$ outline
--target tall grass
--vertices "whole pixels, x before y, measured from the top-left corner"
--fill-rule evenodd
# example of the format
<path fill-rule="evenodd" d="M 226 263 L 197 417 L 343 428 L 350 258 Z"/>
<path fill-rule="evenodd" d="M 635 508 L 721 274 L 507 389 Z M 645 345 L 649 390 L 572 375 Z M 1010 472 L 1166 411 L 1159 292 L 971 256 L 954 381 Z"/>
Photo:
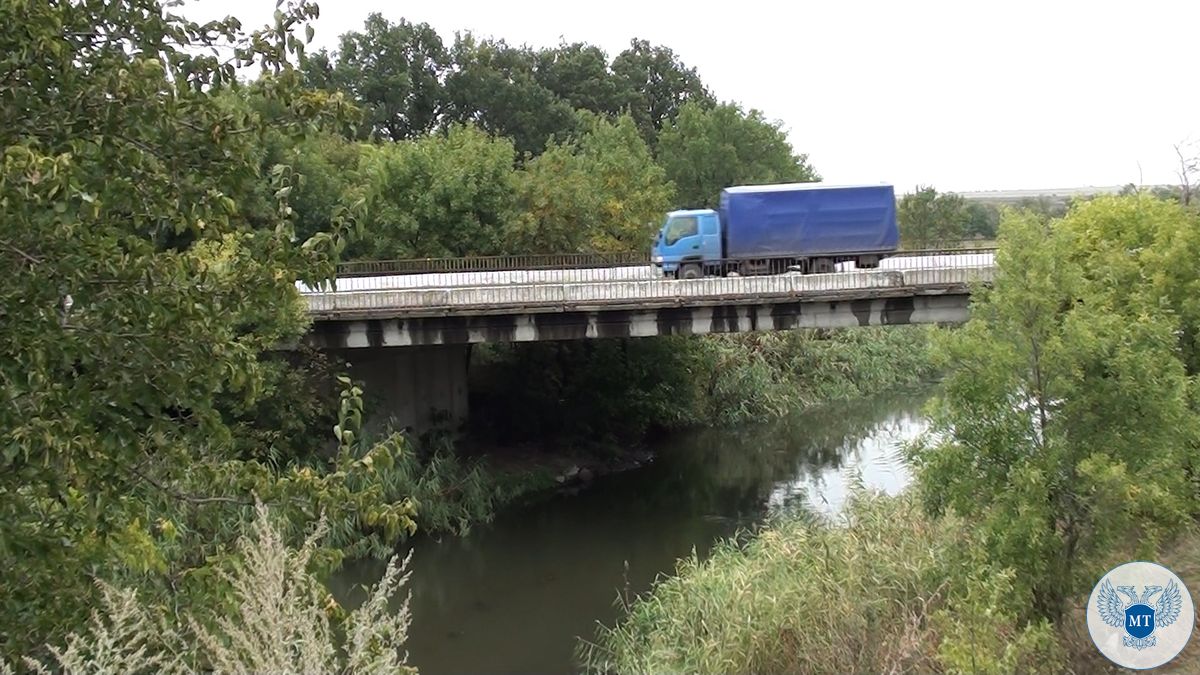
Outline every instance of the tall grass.
<path fill-rule="evenodd" d="M 805 330 L 710 336 L 695 342 L 698 352 L 689 371 L 698 390 L 693 394 L 691 408 L 684 418 L 696 424 L 729 425 L 781 415 L 818 404 L 876 394 L 894 387 L 915 383 L 933 374 L 929 352 L 931 329 L 920 325 L 846 330 Z"/>
<path fill-rule="evenodd" d="M 878 393 L 892 387 L 919 381 L 931 373 L 928 345 L 932 329 L 919 325 L 832 330 L 800 330 L 727 335 L 673 336 L 644 340 L 635 339 L 511 345 L 478 350 L 474 369 L 472 419 L 477 434 L 502 441 L 562 439 L 612 442 L 640 436 L 653 427 L 675 429 L 686 427 L 725 425 L 779 416 L 815 404 Z"/>
<path fill-rule="evenodd" d="M 390 431 L 381 438 L 364 437 L 356 443 L 355 452 L 362 456 L 380 443 L 392 445 L 394 461 L 386 465 L 376 465 L 369 475 L 348 478 L 353 489 L 376 489 L 381 504 L 410 500 L 415 510 L 414 516 L 418 531 L 465 534 L 473 524 L 491 521 L 499 507 L 511 500 L 520 492 L 519 487 L 487 470 L 477 461 L 464 460 L 456 453 L 450 438 L 434 436 L 421 442 Z M 331 524 L 329 543 L 349 559 L 367 557 L 388 558 L 394 550 L 394 541 L 358 519 L 348 518 Z"/>
<path fill-rule="evenodd" d="M 1011 575 L 987 570 L 972 560 L 972 539 L 952 517 L 931 522 L 911 498 L 868 495 L 859 491 L 848 504 L 844 523 L 833 525 L 799 513 L 784 517 L 747 544 L 722 544 L 703 562 L 694 555 L 679 562 L 676 574 L 661 580 L 650 593 L 627 605 L 625 616 L 616 626 L 600 627 L 596 641 L 582 643 L 578 658 L 590 671 L 630 673 L 687 672 L 722 673 L 838 673 L 1053 672 L 1061 661 L 1052 630 L 1046 625 L 1018 626 L 1016 600 L 1008 592 Z"/>

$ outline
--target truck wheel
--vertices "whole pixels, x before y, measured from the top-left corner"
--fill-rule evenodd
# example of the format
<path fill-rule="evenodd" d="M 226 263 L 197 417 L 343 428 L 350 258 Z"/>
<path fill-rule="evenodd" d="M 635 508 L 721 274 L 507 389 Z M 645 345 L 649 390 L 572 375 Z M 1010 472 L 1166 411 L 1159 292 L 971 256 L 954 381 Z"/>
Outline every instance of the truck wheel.
<path fill-rule="evenodd" d="M 695 279 L 703 277 L 703 273 L 699 265 L 693 264 L 688 264 L 681 267 L 680 274 L 681 278 L 686 279 Z"/>

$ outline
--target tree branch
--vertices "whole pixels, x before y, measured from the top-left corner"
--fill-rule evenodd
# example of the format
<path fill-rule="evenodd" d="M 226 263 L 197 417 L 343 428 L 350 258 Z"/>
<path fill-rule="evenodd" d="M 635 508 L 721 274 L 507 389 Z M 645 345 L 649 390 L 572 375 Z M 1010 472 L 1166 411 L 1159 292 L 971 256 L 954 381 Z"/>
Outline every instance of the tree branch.
<path fill-rule="evenodd" d="M 256 502 L 232 497 L 216 496 L 200 496 L 184 493 L 165 486 L 149 476 L 141 472 L 136 466 L 130 470 L 140 478 L 159 490 L 174 498 L 194 504 L 225 503 L 246 506 L 254 506 Z"/>
<path fill-rule="evenodd" d="M 15 253 L 33 265 L 40 264 L 43 260 L 26 252 L 6 240 L 0 240 L 0 244 L 12 252 Z"/>

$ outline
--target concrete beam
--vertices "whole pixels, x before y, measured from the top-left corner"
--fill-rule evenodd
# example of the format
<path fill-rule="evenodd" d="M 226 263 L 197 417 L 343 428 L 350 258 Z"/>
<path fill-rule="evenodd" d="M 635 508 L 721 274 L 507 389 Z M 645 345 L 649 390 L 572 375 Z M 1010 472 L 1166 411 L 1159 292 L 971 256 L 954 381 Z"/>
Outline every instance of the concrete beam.
<path fill-rule="evenodd" d="M 411 348 L 434 345 L 459 345 L 492 342 L 516 342 L 739 332 L 801 328 L 833 328 L 911 324 L 957 324 L 969 320 L 969 293 L 959 287 L 922 295 L 898 294 L 881 297 L 826 299 L 781 299 L 775 302 L 750 302 L 640 308 L 589 308 L 552 312 L 525 312 L 328 321 L 318 321 L 306 339 L 312 346 L 323 349 L 382 350 L 391 347 Z"/>

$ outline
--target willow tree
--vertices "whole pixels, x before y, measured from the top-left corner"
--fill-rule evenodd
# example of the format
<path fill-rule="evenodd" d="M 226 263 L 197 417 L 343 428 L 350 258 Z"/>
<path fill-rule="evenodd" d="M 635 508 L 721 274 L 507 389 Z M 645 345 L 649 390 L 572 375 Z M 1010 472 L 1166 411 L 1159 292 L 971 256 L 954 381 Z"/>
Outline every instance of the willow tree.
<path fill-rule="evenodd" d="M 972 318 L 966 326 L 947 335 L 939 348 L 949 375 L 932 414 L 939 440 L 917 447 L 913 453 L 921 492 L 933 512 L 955 511 L 978 525 L 992 566 L 1013 573 L 1031 618 L 1059 619 L 1068 599 L 1094 585 L 1108 553 L 1151 554 L 1196 512 L 1197 503 L 1188 478 L 1196 466 L 1197 418 L 1190 406 L 1190 383 L 1178 345 L 1179 318 L 1155 288 L 1160 271 L 1138 265 L 1122 247 L 1099 245 L 1092 226 L 1137 209 L 1136 196 L 1077 206 L 1064 220 L 1048 221 L 1033 215 L 1008 214 L 1002 225 L 995 287 L 973 299 Z M 1146 213 L 1152 220 L 1170 217 L 1170 211 L 1149 209 Z M 1119 293 L 1114 284 L 1129 286 Z"/>

